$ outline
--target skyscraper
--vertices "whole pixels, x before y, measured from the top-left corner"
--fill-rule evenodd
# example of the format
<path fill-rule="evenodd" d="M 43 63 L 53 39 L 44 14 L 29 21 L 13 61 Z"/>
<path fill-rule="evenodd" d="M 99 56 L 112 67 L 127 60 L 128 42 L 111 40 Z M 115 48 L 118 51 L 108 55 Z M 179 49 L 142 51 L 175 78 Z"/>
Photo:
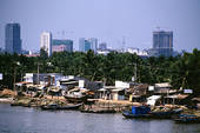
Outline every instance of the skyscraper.
<path fill-rule="evenodd" d="M 79 41 L 79 51 L 84 52 L 85 52 L 85 38 L 80 38 Z"/>
<path fill-rule="evenodd" d="M 20 25 L 17 23 L 10 23 L 6 25 L 5 30 L 5 48 L 6 52 L 12 54 L 14 53 L 21 54 L 21 50 L 22 48 L 21 44 L 20 29 Z"/>
<path fill-rule="evenodd" d="M 162 55 L 167 57 L 172 56 L 173 52 L 173 32 L 169 31 L 171 32 L 161 31 L 155 31 L 157 32 L 153 32 L 153 50 L 157 52 L 155 53 L 159 56 Z"/>
<path fill-rule="evenodd" d="M 80 38 L 79 41 L 79 50 L 83 52 L 87 52 L 89 50 L 93 50 L 96 54 L 97 49 L 97 45 L 98 41 L 96 38 L 92 38 L 87 40 L 84 39 L 86 38 Z"/>
<path fill-rule="evenodd" d="M 48 56 L 51 56 L 52 54 L 52 34 L 49 32 L 44 32 L 41 34 L 40 41 L 40 49 L 42 49 L 47 52 Z"/>

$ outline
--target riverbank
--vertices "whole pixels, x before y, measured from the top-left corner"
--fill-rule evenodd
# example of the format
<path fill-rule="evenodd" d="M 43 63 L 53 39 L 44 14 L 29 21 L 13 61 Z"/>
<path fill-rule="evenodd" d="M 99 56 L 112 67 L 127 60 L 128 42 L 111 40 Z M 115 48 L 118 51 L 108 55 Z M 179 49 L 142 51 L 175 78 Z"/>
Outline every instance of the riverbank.
<path fill-rule="evenodd" d="M 14 101 L 13 98 L 0 98 L 0 103 L 10 103 L 10 104 Z"/>
<path fill-rule="evenodd" d="M 52 104 L 57 105 L 61 107 L 70 105 L 71 106 L 78 104 L 76 103 L 70 103 L 65 97 L 61 96 L 55 96 L 47 95 L 37 96 L 37 97 L 27 94 L 24 93 L 21 97 L 16 95 L 17 93 L 11 90 L 5 89 L 4 90 L 0 92 L 0 103 L 8 103 L 12 105 L 13 106 L 34 107 L 39 107 L 43 106 L 52 105 Z M 82 112 L 89 113 L 120 113 L 126 110 L 131 110 L 132 105 L 133 106 L 141 106 L 142 104 L 138 102 L 132 102 L 125 100 L 112 100 L 94 99 L 87 99 L 87 100 L 83 102 L 81 107 L 78 109 Z M 167 104 L 163 106 L 159 106 L 151 107 L 152 112 L 163 112 L 168 110 L 177 108 L 181 108 L 185 114 L 195 114 L 196 116 L 200 116 L 200 110 L 192 109 L 190 109 L 184 106 L 178 105 L 167 105 Z"/>

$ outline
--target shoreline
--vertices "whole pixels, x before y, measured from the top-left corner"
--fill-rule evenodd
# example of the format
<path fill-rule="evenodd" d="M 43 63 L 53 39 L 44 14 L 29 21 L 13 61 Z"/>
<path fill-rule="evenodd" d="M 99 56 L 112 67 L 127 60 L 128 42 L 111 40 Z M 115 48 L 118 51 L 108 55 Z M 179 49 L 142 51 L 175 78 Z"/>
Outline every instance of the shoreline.
<path fill-rule="evenodd" d="M 14 99 L 12 98 L 0 98 L 0 103 L 6 103 L 10 104 L 14 102 Z"/>

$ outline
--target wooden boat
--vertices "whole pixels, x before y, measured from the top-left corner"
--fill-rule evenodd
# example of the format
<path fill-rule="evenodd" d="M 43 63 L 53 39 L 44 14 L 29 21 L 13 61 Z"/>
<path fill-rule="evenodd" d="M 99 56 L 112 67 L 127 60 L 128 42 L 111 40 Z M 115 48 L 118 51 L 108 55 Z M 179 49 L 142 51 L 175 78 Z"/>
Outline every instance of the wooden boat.
<path fill-rule="evenodd" d="M 123 114 L 122 115 L 126 118 L 149 118 L 151 114 L 133 114 L 133 113 L 129 111 L 125 111 L 121 113 Z"/>
<path fill-rule="evenodd" d="M 86 95 L 66 95 L 64 96 L 66 99 L 67 100 L 71 102 L 75 102 L 78 103 L 86 101 L 87 97 Z"/>
<path fill-rule="evenodd" d="M 132 106 L 132 111 L 126 111 L 122 112 L 122 115 L 126 118 L 149 118 L 150 116 L 149 111 L 150 113 L 150 107 L 146 106 L 137 106 L 139 107 L 135 106 Z"/>
<path fill-rule="evenodd" d="M 182 112 L 182 109 L 175 109 L 171 111 L 161 112 L 150 112 L 151 116 L 151 118 L 158 119 L 170 119 L 177 116 L 178 115 Z"/>
<path fill-rule="evenodd" d="M 185 124 L 192 123 L 200 123 L 200 117 L 199 117 L 195 115 L 186 114 L 182 114 L 178 116 L 180 117 L 176 119 L 174 119 L 176 123 L 187 123 Z"/>
<path fill-rule="evenodd" d="M 140 107 L 134 107 L 133 105 L 132 110 L 132 112 L 128 111 L 125 111 L 121 114 L 126 118 L 141 118 L 156 119 L 170 119 L 174 117 L 176 116 L 174 115 L 179 115 L 182 111 L 182 109 L 176 109 L 171 111 L 161 112 L 162 111 L 158 112 L 151 112 L 149 107 L 142 106 Z"/>
<path fill-rule="evenodd" d="M 101 113 L 99 114 L 108 113 L 116 113 L 116 111 L 114 110 L 81 110 L 81 113 Z"/>
<path fill-rule="evenodd" d="M 57 104 L 52 104 L 44 106 L 41 106 L 41 109 L 44 110 L 75 110 L 79 109 L 79 107 L 83 104 L 81 103 L 79 104 L 73 105 L 61 106 Z"/>

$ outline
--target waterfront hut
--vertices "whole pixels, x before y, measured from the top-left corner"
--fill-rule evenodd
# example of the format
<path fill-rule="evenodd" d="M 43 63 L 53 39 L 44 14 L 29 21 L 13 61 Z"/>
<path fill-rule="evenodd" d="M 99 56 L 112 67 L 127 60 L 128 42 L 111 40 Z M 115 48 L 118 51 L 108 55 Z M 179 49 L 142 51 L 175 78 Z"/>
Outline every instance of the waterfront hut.
<path fill-rule="evenodd" d="M 154 87 L 154 94 L 159 94 L 163 95 L 168 94 L 172 94 L 177 92 L 177 90 L 173 89 L 172 88 L 172 87 L 170 83 L 156 83 Z"/>
<path fill-rule="evenodd" d="M 112 100 L 124 100 L 125 98 L 125 88 L 116 88 L 112 90 L 111 93 Z"/>
<path fill-rule="evenodd" d="M 112 99 L 111 90 L 115 88 L 114 86 L 104 86 L 104 87 L 100 89 L 96 92 L 98 96 L 99 99 L 111 100 Z"/>
<path fill-rule="evenodd" d="M 105 87 L 98 90 L 98 92 L 97 92 L 100 99 L 111 100 L 124 100 L 125 98 L 125 88 L 118 88 L 120 87 L 116 88 L 115 86 L 105 86 Z"/>
<path fill-rule="evenodd" d="M 140 102 L 144 102 L 146 101 L 146 97 L 148 89 L 148 85 L 146 84 L 137 84 L 131 88 L 126 89 L 126 94 L 128 97 L 129 101 Z"/>
<path fill-rule="evenodd" d="M 194 97 L 192 100 L 193 103 L 199 110 L 200 106 L 200 97 Z"/>
<path fill-rule="evenodd" d="M 185 99 L 190 95 L 186 94 L 175 94 L 171 95 L 168 95 L 164 97 L 164 101 L 162 101 L 166 104 L 178 104 L 179 105 L 183 103 L 184 102 L 184 98 Z"/>

